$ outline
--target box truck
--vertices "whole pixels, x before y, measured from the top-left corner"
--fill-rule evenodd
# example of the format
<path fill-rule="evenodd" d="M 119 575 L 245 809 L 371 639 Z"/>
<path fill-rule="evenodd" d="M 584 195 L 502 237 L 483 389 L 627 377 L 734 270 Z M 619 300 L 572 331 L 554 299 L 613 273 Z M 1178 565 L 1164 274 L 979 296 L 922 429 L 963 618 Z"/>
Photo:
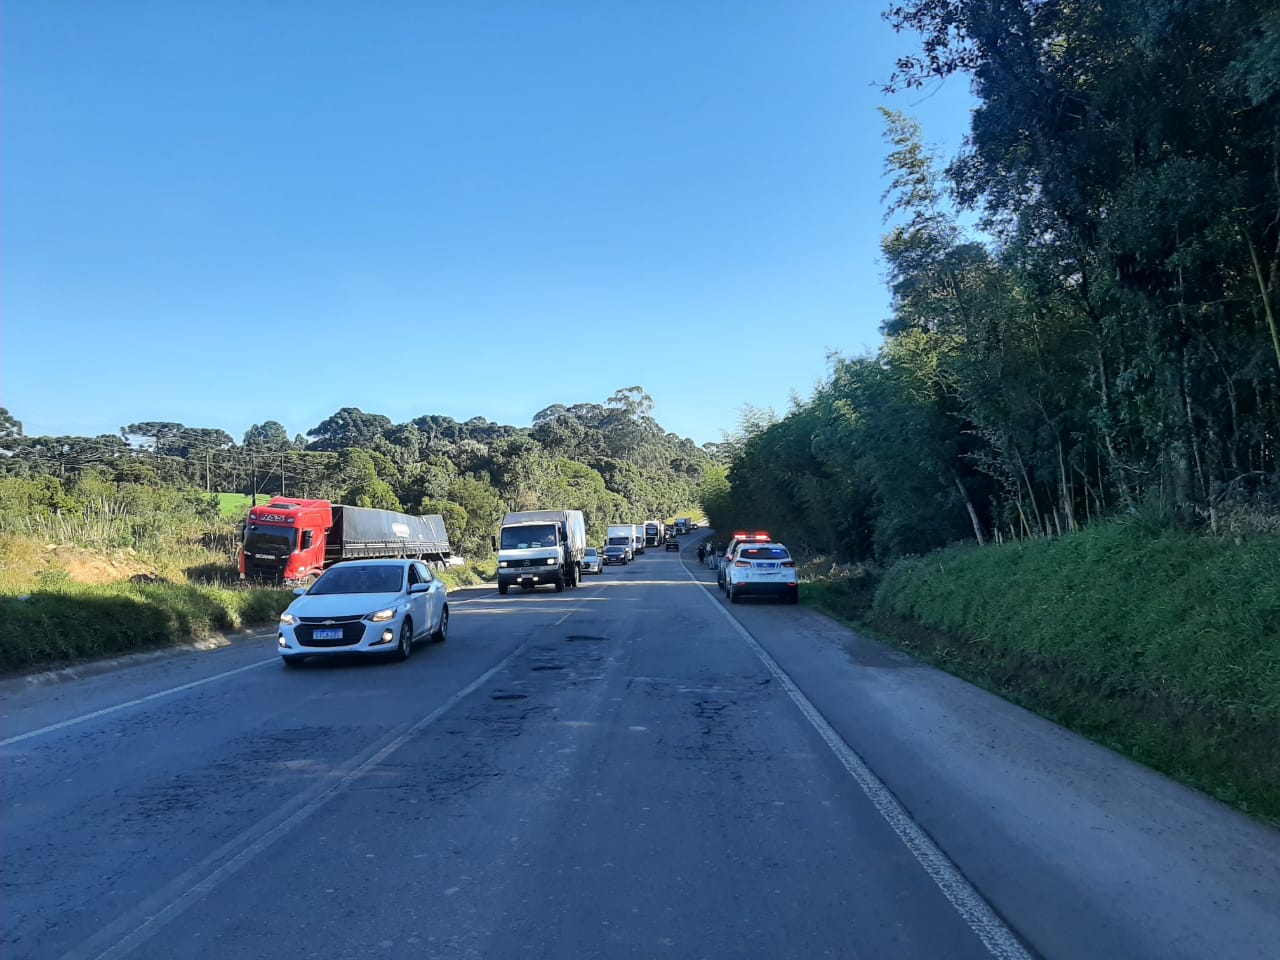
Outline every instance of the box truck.
<path fill-rule="evenodd" d="M 583 513 L 578 510 L 539 510 L 507 513 L 503 519 L 499 536 L 494 538 L 493 544 L 498 556 L 498 592 L 504 596 L 512 585 L 517 585 L 524 589 L 532 589 L 541 584 L 552 584 L 557 592 L 577 585 L 581 575 L 581 566 L 586 547 L 586 531 Z"/>

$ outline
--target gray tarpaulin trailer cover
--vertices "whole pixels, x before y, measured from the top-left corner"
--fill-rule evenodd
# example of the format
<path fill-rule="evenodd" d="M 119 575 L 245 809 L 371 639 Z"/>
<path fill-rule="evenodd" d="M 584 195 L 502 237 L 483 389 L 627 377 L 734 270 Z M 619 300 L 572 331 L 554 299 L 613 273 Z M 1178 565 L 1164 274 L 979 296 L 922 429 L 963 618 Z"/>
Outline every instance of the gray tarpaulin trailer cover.
<path fill-rule="evenodd" d="M 342 505 L 333 505 L 333 525 L 329 534 L 327 553 L 332 560 L 392 556 L 424 557 L 442 560 L 450 556 L 451 552 L 443 519 L 440 515 L 413 516 L 385 510 Z"/>

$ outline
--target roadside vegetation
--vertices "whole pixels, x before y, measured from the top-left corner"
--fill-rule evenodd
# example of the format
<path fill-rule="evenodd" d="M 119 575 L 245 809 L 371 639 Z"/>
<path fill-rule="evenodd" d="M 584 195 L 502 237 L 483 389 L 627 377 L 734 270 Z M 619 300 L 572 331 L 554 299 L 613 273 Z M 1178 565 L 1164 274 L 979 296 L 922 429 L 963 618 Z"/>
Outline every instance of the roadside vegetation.
<path fill-rule="evenodd" d="M 1280 179 L 1276 175 L 1280 144 L 1280 23 L 1267 3 L 1002 4 L 998 18 L 979 0 L 912 0 L 891 6 L 888 19 L 921 46 L 903 51 L 887 86 L 897 90 L 971 78 L 978 103 L 962 153 L 940 157 L 912 117 L 885 110 L 887 228 L 881 246 L 892 301 L 882 344 L 870 357 L 831 356 L 827 379 L 783 415 L 749 408 L 704 481 L 701 500 L 716 530 L 766 529 L 812 561 L 802 596 L 814 606 L 866 626 L 938 663 L 1176 776 L 1267 816 L 1280 817 L 1280 546 Z"/>
<path fill-rule="evenodd" d="M 246 588 L 239 583 L 234 557 L 238 535 L 235 523 L 223 517 L 217 498 L 201 492 L 107 481 L 98 471 L 80 473 L 70 483 L 56 477 L 0 477 L 0 671 L 10 672 L 202 639 L 273 621 L 291 598 L 287 591 Z"/>
<path fill-rule="evenodd" d="M 715 452 L 666 432 L 648 415 L 653 402 L 639 386 L 619 390 L 604 403 L 556 404 L 536 414 L 531 427 L 517 428 L 474 418 L 464 423 L 432 414 L 398 425 L 381 416 L 346 407 L 291 441 L 276 420 L 252 426 L 238 445 L 222 430 L 159 421 L 126 425 L 118 437 L 27 437 L 17 419 L 0 407 L 0 671 L 11 671 L 180 642 L 273 621 L 292 598 L 290 590 L 250 589 L 238 579 L 239 529 L 255 496 L 260 504 L 280 493 L 400 511 L 443 515 L 453 549 L 466 563 L 439 572 L 451 589 L 492 581 L 496 572 L 489 541 L 505 511 L 570 506 L 584 510 L 593 542 L 599 542 L 609 522 L 640 522 L 654 516 L 696 516 L 697 487 Z"/>

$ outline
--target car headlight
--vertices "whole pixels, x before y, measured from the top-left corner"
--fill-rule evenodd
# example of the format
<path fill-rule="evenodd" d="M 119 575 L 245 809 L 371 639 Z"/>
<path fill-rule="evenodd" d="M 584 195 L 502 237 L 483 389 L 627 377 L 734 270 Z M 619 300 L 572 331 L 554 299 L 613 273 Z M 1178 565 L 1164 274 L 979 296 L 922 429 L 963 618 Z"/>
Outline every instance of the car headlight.
<path fill-rule="evenodd" d="M 499 561 L 498 565 L 500 569 L 501 568 L 505 568 L 509 565 L 507 561 Z"/>
<path fill-rule="evenodd" d="M 297 617 L 291 614 L 286 611 L 281 614 L 279 618 L 280 625 L 296 625 L 299 621 Z"/>
<path fill-rule="evenodd" d="M 388 621 L 394 618 L 396 614 L 396 610 L 392 608 L 387 608 L 370 614 L 365 618 L 372 622 L 383 622 Z"/>

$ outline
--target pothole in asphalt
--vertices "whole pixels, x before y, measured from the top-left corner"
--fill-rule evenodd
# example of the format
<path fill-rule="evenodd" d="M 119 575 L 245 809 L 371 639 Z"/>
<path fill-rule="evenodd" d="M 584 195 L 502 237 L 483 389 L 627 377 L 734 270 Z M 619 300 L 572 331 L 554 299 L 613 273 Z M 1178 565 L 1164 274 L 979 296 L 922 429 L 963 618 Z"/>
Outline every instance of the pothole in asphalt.
<path fill-rule="evenodd" d="M 707 717 L 719 715 L 724 710 L 733 705 L 734 701 L 726 701 L 710 699 L 698 701 L 695 705 L 694 711 L 695 715 L 702 717 Z"/>
<path fill-rule="evenodd" d="M 495 701 L 514 701 L 527 699 L 528 694 L 509 692 L 499 692 L 491 695 L 491 699 Z"/>
<path fill-rule="evenodd" d="M 607 637 L 594 635 L 567 635 L 564 640 L 571 642 L 583 641 L 588 642 L 597 642 L 604 641 Z"/>

